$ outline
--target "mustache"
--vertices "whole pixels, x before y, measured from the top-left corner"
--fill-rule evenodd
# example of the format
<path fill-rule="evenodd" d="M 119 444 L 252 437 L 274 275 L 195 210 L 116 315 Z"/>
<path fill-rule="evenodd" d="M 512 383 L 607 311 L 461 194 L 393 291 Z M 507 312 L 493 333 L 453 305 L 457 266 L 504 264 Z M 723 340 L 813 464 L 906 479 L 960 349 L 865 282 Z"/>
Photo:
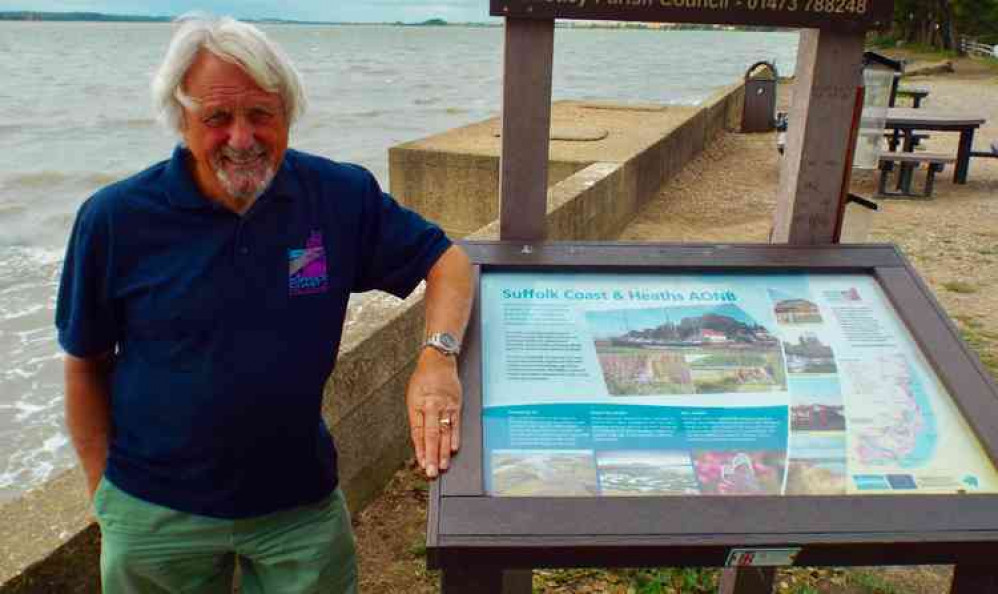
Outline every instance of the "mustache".
<path fill-rule="evenodd" d="M 249 161 L 257 159 L 263 156 L 267 153 L 266 147 L 261 144 L 257 144 L 247 149 L 236 149 L 226 145 L 222 147 L 218 153 L 219 156 L 236 162 L 243 161 Z"/>

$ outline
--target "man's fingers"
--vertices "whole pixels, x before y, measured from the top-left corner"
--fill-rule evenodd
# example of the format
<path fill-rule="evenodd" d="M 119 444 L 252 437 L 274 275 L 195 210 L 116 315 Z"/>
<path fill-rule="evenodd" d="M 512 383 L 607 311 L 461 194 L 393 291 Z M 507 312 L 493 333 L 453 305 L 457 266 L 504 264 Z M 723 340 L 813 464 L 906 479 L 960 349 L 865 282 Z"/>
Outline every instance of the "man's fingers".
<path fill-rule="evenodd" d="M 424 415 L 424 430 L 425 456 L 425 469 L 427 477 L 432 479 L 438 475 L 439 469 L 440 437 L 441 439 L 440 422 L 439 413 L 432 411 L 427 411 Z"/>
<path fill-rule="evenodd" d="M 449 468 L 451 453 L 451 442 L 454 432 L 452 421 L 452 414 L 445 412 L 441 414 L 441 430 L 439 450 L 440 462 L 440 469 L 443 471 Z"/>
<path fill-rule="evenodd" d="M 460 445 L 461 425 L 461 416 L 459 408 L 451 415 L 452 423 L 452 429 L 450 433 L 450 452 L 455 454 L 458 450 Z"/>
<path fill-rule="evenodd" d="M 411 437 L 416 454 L 417 460 L 421 468 L 425 468 L 425 459 L 424 426 L 424 414 L 420 411 L 415 411 L 411 414 L 410 423 Z"/>

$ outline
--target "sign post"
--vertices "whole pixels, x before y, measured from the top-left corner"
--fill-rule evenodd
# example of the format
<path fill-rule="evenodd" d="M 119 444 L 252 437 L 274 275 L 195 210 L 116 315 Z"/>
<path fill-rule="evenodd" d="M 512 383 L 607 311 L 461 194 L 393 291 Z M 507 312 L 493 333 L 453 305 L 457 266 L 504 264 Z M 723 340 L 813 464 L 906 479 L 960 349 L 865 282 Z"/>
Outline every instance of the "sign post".
<path fill-rule="evenodd" d="M 554 19 L 533 20 L 509 18 L 505 29 L 503 102 L 502 111 L 502 152 L 500 164 L 500 238 L 509 240 L 540 241 L 544 239 L 547 201 L 549 140 L 554 32 Z"/>
<path fill-rule="evenodd" d="M 776 243 L 805 244 L 825 244 L 835 242 L 842 204 L 851 165 L 847 161 L 853 116 L 856 109 L 856 92 L 862 81 L 863 32 L 840 32 L 828 30 L 807 29 L 801 32 L 786 151 L 781 169 L 772 240 Z"/>
<path fill-rule="evenodd" d="M 758 567 L 957 564 L 953 593 L 989 592 L 998 576 L 998 390 L 904 257 L 892 246 L 679 245 L 542 243 L 527 251 L 520 242 L 465 243 L 478 274 L 479 291 L 459 365 L 464 396 L 462 452 L 431 489 L 427 539 L 428 567 L 442 570 L 444 592 L 530 593 L 530 569 L 548 567 L 714 566 L 747 568 L 725 581 L 726 592 L 766 592 L 769 576 Z"/>
<path fill-rule="evenodd" d="M 848 179 L 848 145 L 857 88 L 860 84 L 864 33 L 868 29 L 891 21 L 894 0 L 490 0 L 490 15 L 506 17 L 506 36 L 502 124 L 503 132 L 500 197 L 501 201 L 500 238 L 528 241 L 542 241 L 546 207 L 548 138 L 551 90 L 550 77 L 554 18 L 577 19 L 777 26 L 802 28 L 787 154 L 783 161 L 774 226 L 774 243 L 817 244 L 834 242 L 842 213 L 842 199 Z"/>

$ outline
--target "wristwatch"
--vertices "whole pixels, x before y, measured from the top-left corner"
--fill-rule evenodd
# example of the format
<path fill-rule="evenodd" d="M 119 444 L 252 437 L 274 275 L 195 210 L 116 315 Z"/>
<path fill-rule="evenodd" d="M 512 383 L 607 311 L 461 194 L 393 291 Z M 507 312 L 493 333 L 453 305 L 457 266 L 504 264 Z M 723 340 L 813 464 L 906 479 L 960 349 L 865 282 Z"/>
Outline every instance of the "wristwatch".
<path fill-rule="evenodd" d="M 424 348 L 429 347 L 433 348 L 443 355 L 456 357 L 460 352 L 460 345 L 457 339 L 451 334 L 444 332 L 438 332 L 428 336 L 424 343 Z"/>

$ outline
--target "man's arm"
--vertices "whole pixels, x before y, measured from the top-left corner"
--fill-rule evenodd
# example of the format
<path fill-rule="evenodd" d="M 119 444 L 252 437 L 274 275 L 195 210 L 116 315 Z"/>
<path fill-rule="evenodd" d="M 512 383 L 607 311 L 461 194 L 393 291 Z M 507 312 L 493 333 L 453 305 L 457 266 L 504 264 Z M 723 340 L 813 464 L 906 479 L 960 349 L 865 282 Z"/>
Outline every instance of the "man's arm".
<path fill-rule="evenodd" d="M 458 450 L 460 439 L 460 426 L 462 399 L 462 390 L 458 376 L 456 358 L 442 354 L 433 348 L 424 348 L 420 353 L 415 371 L 410 380 L 407 392 L 407 406 L 412 439 L 420 465 L 431 479 L 449 467 L 451 455 Z M 474 292 L 470 262 L 464 252 L 458 246 L 451 246 L 437 261 L 428 273 L 425 296 L 426 322 L 426 336 L 439 332 L 448 332 L 461 341 L 467 324 Z M 450 425 L 439 421 L 444 418 L 449 419 Z"/>
<path fill-rule="evenodd" d="M 110 429 L 110 375 L 113 359 L 109 352 L 92 358 L 80 358 L 66 354 L 64 366 L 66 394 L 65 399 L 66 424 L 74 448 L 83 468 L 89 494 L 92 498 L 106 467 Z"/>

